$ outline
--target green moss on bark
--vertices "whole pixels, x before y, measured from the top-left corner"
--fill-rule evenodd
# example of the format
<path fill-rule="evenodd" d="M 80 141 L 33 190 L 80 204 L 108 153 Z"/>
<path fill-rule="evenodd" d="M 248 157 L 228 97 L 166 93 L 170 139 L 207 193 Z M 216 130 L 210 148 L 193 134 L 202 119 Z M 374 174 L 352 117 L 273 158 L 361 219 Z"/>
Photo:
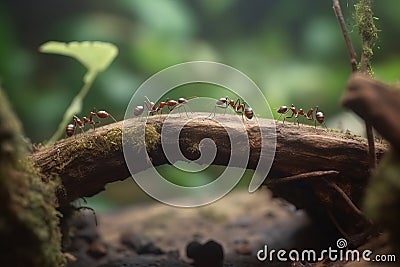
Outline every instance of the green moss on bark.
<path fill-rule="evenodd" d="M 362 40 L 363 47 L 362 48 L 362 53 L 365 57 L 368 62 L 373 56 L 373 49 L 375 44 L 378 37 L 378 30 L 374 22 L 375 18 L 371 8 L 372 4 L 372 0 L 360 0 L 355 6 L 355 12 L 354 14 L 355 24 L 357 27 Z M 371 68 L 369 68 L 370 74 L 372 74 Z"/>
<path fill-rule="evenodd" d="M 23 139 L 20 123 L 11 111 L 6 98 L 0 87 L 0 251 L 1 265 L 6 266 L 63 266 L 65 262 L 61 251 L 57 212 L 55 208 L 55 200 L 54 189 L 57 182 L 44 183 L 32 163 L 27 160 L 26 153 L 26 143 Z"/>

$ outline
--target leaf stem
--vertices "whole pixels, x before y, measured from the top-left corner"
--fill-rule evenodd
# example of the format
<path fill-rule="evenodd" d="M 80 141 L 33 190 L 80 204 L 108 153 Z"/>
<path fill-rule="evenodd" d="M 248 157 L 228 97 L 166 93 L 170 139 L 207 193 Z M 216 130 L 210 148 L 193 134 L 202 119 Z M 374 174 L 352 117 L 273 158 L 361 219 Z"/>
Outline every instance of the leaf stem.
<path fill-rule="evenodd" d="M 91 75 L 85 75 L 85 77 L 89 77 L 90 78 L 84 80 L 84 83 L 81 89 L 78 94 L 74 97 L 71 103 L 64 114 L 63 118 L 58 127 L 56 131 L 52 136 L 46 143 L 46 145 L 50 145 L 54 143 L 61 138 L 65 131 L 65 128 L 69 122 L 70 122 L 72 117 L 76 114 L 80 113 L 82 109 L 82 105 L 84 97 L 86 96 L 90 89 L 97 75 L 97 71 L 96 73 L 91 73 Z"/>

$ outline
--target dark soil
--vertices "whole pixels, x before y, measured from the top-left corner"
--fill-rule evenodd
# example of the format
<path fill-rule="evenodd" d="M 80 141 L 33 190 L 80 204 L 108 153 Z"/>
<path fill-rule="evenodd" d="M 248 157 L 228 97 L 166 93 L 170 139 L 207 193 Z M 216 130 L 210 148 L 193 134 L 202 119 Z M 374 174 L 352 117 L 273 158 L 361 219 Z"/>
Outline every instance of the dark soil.
<path fill-rule="evenodd" d="M 254 266 L 290 266 L 290 262 L 260 262 L 255 254 L 267 244 L 269 250 L 273 249 L 310 248 L 322 248 L 330 242 L 324 235 L 324 229 L 319 225 L 311 223 L 307 215 L 302 210 L 297 210 L 291 205 L 279 199 L 272 199 L 269 191 L 263 189 L 252 194 L 242 191 L 233 192 L 215 203 L 204 207 L 189 209 L 171 207 L 157 202 L 147 205 L 135 206 L 114 212 L 102 214 L 97 213 L 98 226 L 96 226 L 93 214 L 89 211 L 82 211 L 75 217 L 73 224 L 75 229 L 73 237 L 67 250 L 69 258 L 68 267 L 74 267 L 83 266 L 87 267 L 148 266 L 170 267 L 179 266 L 233 266 L 237 267 Z M 200 246 L 200 257 L 189 254 L 189 258 L 186 251 L 188 244 L 194 241 L 201 246 L 211 240 L 215 242 L 214 247 L 222 246 L 224 256 L 223 263 L 211 257 L 219 258 L 218 248 L 214 249 L 210 246 L 203 251 Z M 211 262 L 206 263 L 202 260 L 211 258 Z"/>

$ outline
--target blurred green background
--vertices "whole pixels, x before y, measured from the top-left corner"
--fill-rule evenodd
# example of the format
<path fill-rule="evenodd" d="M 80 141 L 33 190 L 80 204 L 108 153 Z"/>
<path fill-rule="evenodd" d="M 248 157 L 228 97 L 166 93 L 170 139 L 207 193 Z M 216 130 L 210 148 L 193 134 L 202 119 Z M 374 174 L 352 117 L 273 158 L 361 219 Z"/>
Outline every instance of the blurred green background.
<path fill-rule="evenodd" d="M 317 105 L 325 112 L 327 126 L 335 128 L 348 129 L 362 133 L 362 124 L 354 122 L 355 116 L 343 112 L 339 100 L 350 72 L 346 50 L 330 1 L 256 0 L 191 0 L 121 0 L 117 1 L 97 0 L 69 1 L 62 0 L 54 1 L 2 0 L 0 6 L 0 81 L 23 124 L 26 134 L 34 142 L 41 142 L 49 138 L 55 130 L 72 98 L 82 86 L 82 79 L 85 69 L 74 60 L 66 57 L 39 53 L 38 48 L 42 43 L 52 40 L 64 42 L 94 40 L 111 42 L 119 48 L 119 54 L 108 70 L 100 74 L 84 103 L 83 113 L 87 113 L 94 107 L 107 110 L 118 119 L 122 119 L 128 102 L 136 88 L 150 76 L 166 67 L 182 62 L 196 60 L 210 60 L 227 64 L 242 71 L 255 81 L 262 91 L 272 108 L 293 103 L 305 109 Z M 380 32 L 372 64 L 377 78 L 390 83 L 397 82 L 400 76 L 400 55 L 397 36 L 400 36 L 400 6 L 397 0 L 375 0 L 374 10 Z M 355 0 L 341 1 L 345 17 L 357 49 L 359 45 L 357 30 L 353 25 L 352 13 Z M 223 97 L 220 91 L 210 92 L 210 97 Z"/>

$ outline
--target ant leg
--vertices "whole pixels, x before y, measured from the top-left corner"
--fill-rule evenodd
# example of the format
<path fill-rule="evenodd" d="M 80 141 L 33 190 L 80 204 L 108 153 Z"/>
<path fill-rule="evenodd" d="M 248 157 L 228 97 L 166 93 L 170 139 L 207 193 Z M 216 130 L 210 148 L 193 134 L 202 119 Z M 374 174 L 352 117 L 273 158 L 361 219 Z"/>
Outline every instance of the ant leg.
<path fill-rule="evenodd" d="M 185 106 L 181 106 L 184 108 L 186 116 L 187 116 L 188 119 L 189 117 Z M 188 106 L 188 108 L 189 108 L 189 107 Z"/>
<path fill-rule="evenodd" d="M 212 111 L 208 117 L 209 118 L 214 118 L 215 116 L 215 114 L 217 106 L 216 104 L 214 107 L 213 113 Z M 214 116 L 211 116 L 212 115 Z"/>
<path fill-rule="evenodd" d="M 110 113 L 109 116 L 115 121 L 113 122 L 117 122 L 117 121 Z"/>
<path fill-rule="evenodd" d="M 93 213 L 94 217 L 95 225 L 98 226 L 98 223 L 96 214 L 94 209 L 90 207 L 84 206 L 79 207 L 75 208 L 79 211 L 82 210 L 89 210 Z"/>
<path fill-rule="evenodd" d="M 276 121 L 277 123 L 283 114 L 282 112 Z"/>
<path fill-rule="evenodd" d="M 293 111 L 291 116 L 286 116 L 287 119 L 292 118 L 294 118 L 292 117 L 296 115 L 295 114 Z M 296 120 L 296 116 L 295 119 L 294 124 Z"/>
<path fill-rule="evenodd" d="M 88 205 L 86 204 L 88 203 L 85 197 L 82 197 L 77 200 L 79 207 L 75 207 L 77 211 L 84 210 L 89 210 L 93 213 L 94 217 L 95 224 L 96 226 L 98 225 L 97 218 L 95 211 L 93 208 L 86 206 L 82 206 L 81 202 L 79 201 L 82 200 L 84 205 Z"/>
<path fill-rule="evenodd" d="M 287 111 L 283 113 L 280 113 L 280 115 L 277 120 L 276 122 L 278 122 L 282 116 L 286 114 L 288 111 Z M 285 120 L 285 116 L 283 122 L 283 124 Z"/>
<path fill-rule="evenodd" d="M 170 112 L 174 110 L 175 108 L 175 106 L 170 107 L 169 105 L 168 108 Z"/>
<path fill-rule="evenodd" d="M 183 108 L 188 119 L 189 117 L 187 113 L 186 106 L 185 108 L 184 104 L 181 104 L 177 106 L 173 109 L 177 109 L 181 110 Z M 181 113 L 179 112 L 178 112 L 180 116 L 181 118 Z"/>
<path fill-rule="evenodd" d="M 298 113 L 295 117 L 295 125 L 297 120 L 298 127 L 300 127 L 299 118 Z"/>
<path fill-rule="evenodd" d="M 214 108 L 213 112 L 212 112 L 209 117 L 211 117 L 211 114 L 213 114 L 212 118 L 213 117 L 215 117 L 217 108 L 220 107 L 218 108 L 223 108 L 224 110 L 224 116 L 228 107 L 227 105 L 223 106 L 219 105 L 215 105 Z"/>
<path fill-rule="evenodd" d="M 91 124 L 92 127 L 95 132 L 96 124 L 96 123 L 100 123 L 100 121 L 93 121 Z"/>

